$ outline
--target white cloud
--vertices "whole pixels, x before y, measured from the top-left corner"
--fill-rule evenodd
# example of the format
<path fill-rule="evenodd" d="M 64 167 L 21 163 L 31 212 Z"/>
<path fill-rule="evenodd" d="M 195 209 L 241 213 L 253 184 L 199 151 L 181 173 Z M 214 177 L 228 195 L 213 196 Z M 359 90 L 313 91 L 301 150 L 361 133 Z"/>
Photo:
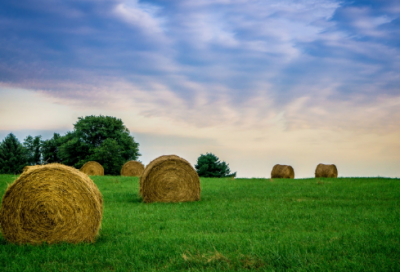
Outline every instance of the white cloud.
<path fill-rule="evenodd" d="M 162 26 L 165 19 L 157 16 L 159 9 L 155 6 L 139 4 L 137 0 L 127 0 L 122 2 L 115 6 L 114 13 L 121 19 L 135 27 L 142 29 L 145 33 L 149 33 L 155 35 L 162 35 L 164 31 Z"/>
<path fill-rule="evenodd" d="M 369 103 L 359 103 L 357 96 L 348 101 L 339 103 L 331 100 L 329 89 L 316 97 L 302 97 L 287 105 L 282 113 L 275 107 L 273 98 L 262 92 L 244 101 L 241 107 L 232 107 L 228 96 L 221 95 L 211 98 L 203 95 L 201 99 L 190 107 L 186 102 L 164 86 L 155 83 L 152 91 L 146 91 L 127 83 L 120 83 L 112 87 L 106 86 L 107 91 L 82 92 L 78 95 L 57 97 L 53 92 L 34 92 L 26 90 L 2 89 L 1 93 L 0 130 L 12 130 L 20 128 L 36 130 L 45 129 L 64 130 L 76 122 L 78 116 L 95 115 L 103 114 L 121 118 L 133 134 L 137 134 L 142 143 L 140 147 L 143 162 L 147 163 L 159 155 L 168 154 L 177 154 L 187 159 L 193 164 L 201 153 L 212 152 L 230 164 L 231 170 L 237 171 L 239 177 L 268 177 L 273 165 L 277 163 L 291 164 L 295 167 L 296 177 L 311 177 L 316 165 L 320 162 L 337 164 L 341 176 L 369 176 L 373 175 L 398 176 L 397 167 L 387 165 L 398 160 L 400 128 L 399 119 L 400 98 L 386 97 L 382 96 L 377 101 Z M 299 127 L 287 127 L 289 120 Z M 108 101 L 101 105 L 95 101 Z M 90 104 L 91 99 L 96 103 Z"/>
<path fill-rule="evenodd" d="M 224 1 L 216 3 L 215 1 L 191 1 L 182 4 L 185 15 L 181 17 L 175 26 L 171 26 L 175 38 L 184 40 L 196 48 L 207 49 L 209 44 L 217 44 L 223 46 L 265 53 L 285 54 L 293 57 L 298 56 L 297 42 L 314 41 L 326 25 L 318 22 L 329 18 L 338 6 L 337 1 L 326 1 L 322 2 L 306 1 L 296 5 L 291 1 L 286 1 L 278 4 L 274 1 L 253 2 L 249 1 Z"/>
<path fill-rule="evenodd" d="M 344 12 L 351 23 L 351 25 L 357 29 L 357 35 L 364 35 L 374 37 L 384 37 L 387 35 L 386 32 L 381 31 L 377 28 L 384 24 L 389 23 L 397 17 L 393 16 L 390 16 L 386 14 L 384 15 L 374 16 L 372 8 L 366 7 L 349 7 L 344 10 Z"/>
<path fill-rule="evenodd" d="M 50 56 L 59 49 L 12 48 L 14 43 L 7 43 L 7 49 L 22 56 L 21 61 L 0 64 L 3 74 L 11 74 L 16 77 L 30 75 L 28 79 L 2 83 L 0 107 L 0 130 L 20 128 L 29 129 L 56 129 L 72 125 L 78 116 L 96 114 L 111 115 L 122 119 L 133 132 L 149 135 L 153 142 L 141 147 L 146 161 L 165 152 L 181 154 L 193 163 L 200 153 L 214 152 L 224 160 L 241 176 L 268 176 L 274 163 L 293 163 L 299 176 L 310 176 L 318 162 L 340 162 L 339 172 L 351 174 L 368 166 L 369 174 L 374 175 L 373 162 L 383 169 L 386 162 L 398 162 L 400 106 L 398 91 L 400 60 L 399 49 L 386 42 L 362 40 L 349 36 L 340 21 L 329 20 L 341 4 L 336 1 L 203 1 L 174 2 L 172 9 L 164 9 L 137 1 L 122 1 L 106 14 L 95 14 L 95 18 L 112 20 L 110 29 L 118 33 L 103 32 L 92 23 L 78 31 L 81 36 L 90 35 L 90 41 L 100 41 L 98 47 L 80 46 L 88 41 L 83 39 L 77 44 L 59 44 L 73 49 L 73 53 L 67 52 L 64 61 L 55 62 Z M 391 38 L 380 26 L 392 20 L 393 14 L 372 16 L 367 8 L 349 8 L 350 23 L 359 35 Z M 46 50 L 49 63 L 43 63 L 38 60 L 29 62 L 25 56 Z M 137 32 L 146 42 L 131 40 Z M 119 33 L 120 26 L 129 26 L 129 31 Z M 391 167 L 388 173 L 393 174 L 395 168 Z M 30 91 L 18 89 L 25 87 Z"/>

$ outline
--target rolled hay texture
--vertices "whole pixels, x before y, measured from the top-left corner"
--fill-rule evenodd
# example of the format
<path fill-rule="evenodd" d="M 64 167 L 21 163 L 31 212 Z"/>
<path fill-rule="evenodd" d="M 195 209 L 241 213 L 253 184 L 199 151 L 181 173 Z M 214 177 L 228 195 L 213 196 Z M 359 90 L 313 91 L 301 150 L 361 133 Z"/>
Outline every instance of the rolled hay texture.
<path fill-rule="evenodd" d="M 29 170 L 35 169 L 40 167 L 43 165 L 35 165 L 33 166 L 26 166 L 23 168 L 23 172 L 25 172 Z"/>
<path fill-rule="evenodd" d="M 140 162 L 131 160 L 131 161 L 126 162 L 122 167 L 121 172 L 121 176 L 141 176 L 144 170 L 145 169 L 143 164 Z"/>
<path fill-rule="evenodd" d="M 338 174 L 338 171 L 336 165 L 332 164 L 330 165 L 326 165 L 321 163 L 317 165 L 315 172 L 315 177 L 317 178 L 322 177 L 333 178 L 337 178 Z"/>
<path fill-rule="evenodd" d="M 101 194 L 94 182 L 85 174 L 74 168 L 59 164 L 48 164 L 25 172 L 8 187 L 2 199 L 0 213 L 0 228 L 5 239 L 11 243 L 22 244 L 40 244 L 45 241 L 49 244 L 63 242 L 73 243 L 86 242 L 94 242 L 100 228 L 103 211 L 103 202 Z"/>
<path fill-rule="evenodd" d="M 99 163 L 95 161 L 90 161 L 86 163 L 80 168 L 80 171 L 90 176 L 104 176 L 104 170 L 103 166 Z"/>
<path fill-rule="evenodd" d="M 140 192 L 144 202 L 175 202 L 196 201 L 200 200 L 200 192 L 201 192 L 199 176 L 191 164 L 184 159 L 174 155 L 165 155 L 157 158 L 147 165 L 140 179 Z"/>
<path fill-rule="evenodd" d="M 294 179 L 294 175 L 295 176 L 293 167 L 288 165 L 284 165 L 276 164 L 273 168 L 271 172 L 271 178 L 283 178 Z"/>

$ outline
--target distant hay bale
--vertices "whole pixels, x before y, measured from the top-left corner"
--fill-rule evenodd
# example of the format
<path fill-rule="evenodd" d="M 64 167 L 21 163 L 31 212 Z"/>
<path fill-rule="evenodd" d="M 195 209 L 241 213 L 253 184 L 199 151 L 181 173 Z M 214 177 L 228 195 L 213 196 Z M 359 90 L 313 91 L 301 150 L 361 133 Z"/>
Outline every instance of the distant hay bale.
<path fill-rule="evenodd" d="M 338 172 L 337 168 L 334 164 L 328 165 L 326 165 L 321 163 L 317 165 L 315 172 L 315 176 L 316 178 L 323 177 L 333 178 L 337 178 L 338 174 Z"/>
<path fill-rule="evenodd" d="M 147 165 L 140 179 L 140 192 L 144 202 L 176 202 L 195 201 L 200 200 L 200 192 L 201 192 L 199 176 L 191 164 L 184 159 L 174 155 L 165 155 L 157 158 Z"/>
<path fill-rule="evenodd" d="M 80 168 L 80 171 L 90 176 L 104 176 L 104 169 L 102 165 L 95 161 L 90 161 L 86 163 Z"/>
<path fill-rule="evenodd" d="M 141 176 L 144 170 L 144 165 L 140 162 L 131 160 L 131 161 L 126 162 L 122 167 L 121 172 L 121 176 Z"/>
<path fill-rule="evenodd" d="M 294 179 L 294 175 L 295 176 L 293 167 L 288 165 L 284 165 L 276 164 L 273 168 L 271 172 L 271 178 L 281 178 Z"/>
<path fill-rule="evenodd" d="M 25 172 L 8 187 L 2 199 L 0 213 L 0 227 L 4 238 L 11 243 L 22 244 L 40 244 L 44 242 L 50 244 L 62 242 L 74 243 L 85 242 L 94 242 L 100 227 L 103 211 L 103 202 L 101 194 L 94 182 L 85 174 L 71 167 L 55 163 L 45 165 Z"/>

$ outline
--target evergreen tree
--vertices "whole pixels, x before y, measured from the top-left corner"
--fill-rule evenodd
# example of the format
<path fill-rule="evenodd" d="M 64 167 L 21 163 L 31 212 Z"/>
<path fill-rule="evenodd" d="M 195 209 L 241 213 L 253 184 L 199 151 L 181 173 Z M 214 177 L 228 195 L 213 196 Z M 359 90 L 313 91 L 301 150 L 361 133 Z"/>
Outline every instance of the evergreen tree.
<path fill-rule="evenodd" d="M 28 164 L 26 160 L 26 154 L 24 149 L 22 145 L 14 135 L 11 132 L 0 144 L 0 174 L 17 174 L 22 173 L 23 168 Z"/>
<path fill-rule="evenodd" d="M 201 154 L 201 155 L 198 159 L 195 168 L 197 172 L 200 177 L 234 177 L 236 176 L 236 172 L 234 173 L 230 173 L 229 165 L 224 162 L 219 161 L 219 158 L 215 155 L 211 153 L 207 153 L 206 155 Z"/>
<path fill-rule="evenodd" d="M 41 136 L 37 136 L 33 137 L 29 135 L 25 139 L 23 145 L 25 149 L 26 153 L 27 161 L 29 165 L 37 165 L 42 164 L 41 155 Z"/>

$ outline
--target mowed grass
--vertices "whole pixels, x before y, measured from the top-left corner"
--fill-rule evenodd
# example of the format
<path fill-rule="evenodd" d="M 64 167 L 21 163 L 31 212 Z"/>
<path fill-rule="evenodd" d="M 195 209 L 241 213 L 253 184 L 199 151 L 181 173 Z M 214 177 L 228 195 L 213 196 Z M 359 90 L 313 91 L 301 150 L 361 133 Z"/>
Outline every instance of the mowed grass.
<path fill-rule="evenodd" d="M 138 178 L 107 176 L 92 178 L 102 192 L 104 200 L 104 213 L 100 235 L 96 243 L 73 245 L 67 244 L 32 246 L 20 246 L 9 244 L 0 236 L 0 271 L 222 271 L 227 270 L 244 271 L 400 271 L 400 179 L 377 178 L 299 179 L 294 180 L 278 179 L 221 179 L 201 178 L 201 201 L 189 203 L 163 203 L 143 204 L 138 196 L 139 186 Z M 0 175 L 0 196 L 4 194 L 6 187 L 17 177 L 10 175 Z"/>

